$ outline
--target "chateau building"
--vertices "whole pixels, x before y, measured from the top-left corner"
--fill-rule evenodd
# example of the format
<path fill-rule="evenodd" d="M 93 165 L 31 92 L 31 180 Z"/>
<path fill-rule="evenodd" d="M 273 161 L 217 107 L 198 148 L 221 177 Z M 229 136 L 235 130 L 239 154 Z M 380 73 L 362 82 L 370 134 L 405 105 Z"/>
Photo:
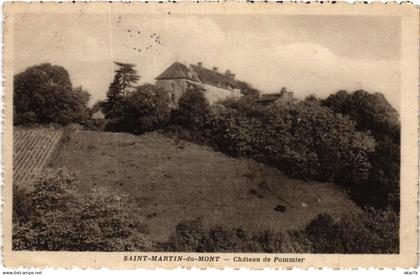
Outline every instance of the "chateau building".
<path fill-rule="evenodd" d="M 200 89 L 211 104 L 227 98 L 236 98 L 241 96 L 240 85 L 235 79 L 235 75 L 229 69 L 224 73 L 220 73 L 217 67 L 213 67 L 213 69 L 204 68 L 201 62 L 195 65 L 186 65 L 175 61 L 172 65 L 156 78 L 156 86 L 167 90 L 170 94 L 172 105 L 176 108 L 179 98 L 190 88 Z"/>

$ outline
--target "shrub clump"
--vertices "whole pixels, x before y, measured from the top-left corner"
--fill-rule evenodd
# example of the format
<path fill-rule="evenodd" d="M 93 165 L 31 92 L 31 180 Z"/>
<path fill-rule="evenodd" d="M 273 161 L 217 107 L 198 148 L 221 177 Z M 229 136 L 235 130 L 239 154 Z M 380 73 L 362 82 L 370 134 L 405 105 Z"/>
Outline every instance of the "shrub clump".
<path fill-rule="evenodd" d="M 399 252 L 399 217 L 394 210 L 381 210 L 367 209 L 363 213 L 343 216 L 340 220 L 336 221 L 328 214 L 320 214 L 303 230 L 296 230 L 287 232 L 267 230 L 259 232 L 248 232 L 241 228 L 233 228 L 222 226 L 216 226 L 205 228 L 201 219 L 199 218 L 182 222 L 177 225 L 175 231 L 167 243 L 163 245 L 164 250 L 174 252 L 226 252 L 257 253 L 331 253 L 386 254 Z"/>
<path fill-rule="evenodd" d="M 251 233 L 241 228 L 234 228 L 223 226 L 216 226 L 206 229 L 204 226 L 201 218 L 189 220 L 179 223 L 176 227 L 175 231 L 168 241 L 164 246 L 166 251 L 185 252 L 239 252 L 244 253 L 248 252 L 271 253 L 301 253 L 310 251 L 309 242 L 298 232 L 276 233 L 270 231 L 266 231 Z"/>
<path fill-rule="evenodd" d="M 180 98 L 178 102 L 178 108 L 172 111 L 172 122 L 182 126 L 188 129 L 197 130 L 202 130 L 206 128 L 209 119 L 210 113 L 210 106 L 208 101 L 204 95 L 203 92 L 195 88 L 189 88 Z"/>
<path fill-rule="evenodd" d="M 385 208 L 390 206 L 399 211 L 400 206 L 400 121 L 398 112 L 392 107 L 382 94 L 378 93 L 372 94 L 362 90 L 351 93 L 344 91 L 340 91 L 323 100 L 322 104 L 330 108 L 335 112 L 348 116 L 355 122 L 356 128 L 360 131 L 368 132 L 376 139 L 376 144 L 375 151 L 370 153 L 368 157 L 371 166 L 369 177 L 352 190 L 352 195 L 357 202 L 363 205 L 370 205 L 379 208 Z"/>
<path fill-rule="evenodd" d="M 338 221 L 334 221 L 332 217 L 327 214 L 321 214 L 310 223 L 305 229 L 305 233 L 312 244 L 314 253 L 353 253 L 362 254 L 371 253 L 386 254 L 399 252 L 399 217 L 395 211 L 391 210 L 382 210 L 367 209 L 364 213 L 345 216 Z"/>
<path fill-rule="evenodd" d="M 29 187 L 15 186 L 13 196 L 13 250 L 63 251 L 136 251 L 148 249 L 152 245 L 144 235 L 137 230 L 133 208 L 124 198 L 120 198 L 104 190 L 96 190 L 82 197 L 77 191 L 79 184 L 78 176 L 64 169 L 48 170 Z"/>

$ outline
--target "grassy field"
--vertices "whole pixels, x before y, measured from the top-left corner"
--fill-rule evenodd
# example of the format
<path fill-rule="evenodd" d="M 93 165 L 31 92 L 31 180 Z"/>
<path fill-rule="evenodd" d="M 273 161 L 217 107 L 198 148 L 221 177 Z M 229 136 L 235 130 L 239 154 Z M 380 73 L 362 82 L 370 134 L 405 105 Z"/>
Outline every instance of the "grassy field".
<path fill-rule="evenodd" d="M 319 213 L 326 212 L 336 217 L 346 212 L 351 213 L 357 212 L 357 206 L 348 198 L 344 192 L 332 184 L 290 179 L 278 170 L 252 160 L 231 158 L 210 148 L 168 138 L 156 133 L 150 133 L 140 136 L 123 133 L 77 131 L 71 134 L 70 140 L 63 145 L 51 165 L 55 167 L 64 167 L 80 171 L 82 183 L 81 195 L 95 187 L 102 186 L 110 188 L 117 194 L 128 197 L 133 200 L 144 215 L 138 219 L 144 221 L 152 239 L 160 241 L 165 240 L 174 230 L 177 222 L 201 216 L 206 226 L 219 224 L 242 227 L 252 231 L 269 229 L 276 230 L 301 229 Z"/>

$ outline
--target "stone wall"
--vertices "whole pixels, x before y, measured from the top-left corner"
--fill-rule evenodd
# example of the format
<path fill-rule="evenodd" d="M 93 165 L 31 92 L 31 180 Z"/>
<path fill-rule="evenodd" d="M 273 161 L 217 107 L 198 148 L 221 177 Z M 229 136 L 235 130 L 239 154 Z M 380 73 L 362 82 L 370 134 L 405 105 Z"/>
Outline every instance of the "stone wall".
<path fill-rule="evenodd" d="M 241 96 L 240 91 L 239 89 L 235 89 L 229 90 L 212 86 L 206 84 L 202 84 L 202 86 L 207 90 L 203 92 L 210 104 L 214 104 L 215 102 L 229 98 L 237 98 Z"/>
<path fill-rule="evenodd" d="M 171 100 L 171 107 L 177 107 L 178 101 L 180 97 L 184 94 L 187 89 L 187 84 L 185 79 L 166 79 L 164 80 L 157 80 L 156 85 L 158 88 L 162 88 L 168 92 Z M 201 86 L 206 89 L 203 93 L 208 100 L 210 104 L 214 104 L 215 102 L 229 98 L 237 98 L 241 96 L 240 89 L 235 89 L 229 90 L 205 84 L 200 83 Z"/>
<path fill-rule="evenodd" d="M 176 107 L 178 103 L 179 99 L 185 92 L 187 88 L 187 84 L 185 79 L 167 79 L 163 80 L 157 80 L 156 82 L 156 86 L 163 89 L 169 93 L 171 107 Z"/>

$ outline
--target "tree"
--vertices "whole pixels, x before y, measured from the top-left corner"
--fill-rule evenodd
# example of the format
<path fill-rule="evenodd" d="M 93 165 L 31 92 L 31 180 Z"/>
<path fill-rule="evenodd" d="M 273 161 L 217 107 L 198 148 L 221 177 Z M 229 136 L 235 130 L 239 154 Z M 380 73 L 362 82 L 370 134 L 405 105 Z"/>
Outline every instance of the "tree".
<path fill-rule="evenodd" d="M 119 67 L 115 72 L 114 78 L 109 87 L 107 94 L 107 99 L 104 105 L 104 110 L 106 118 L 113 118 L 118 116 L 118 111 L 120 111 L 121 100 L 128 95 L 130 89 L 140 80 L 140 76 L 138 75 L 136 70 L 134 69 L 135 65 L 134 64 L 114 62 Z"/>
<path fill-rule="evenodd" d="M 390 253 L 398 253 L 399 249 L 399 217 L 397 213 L 389 209 L 383 210 L 377 210 L 372 208 L 368 208 L 360 213 L 342 216 L 339 220 L 335 220 L 329 215 L 325 213 L 319 215 L 313 220 L 309 224 L 304 230 L 305 234 L 312 244 L 313 248 L 313 253 L 356 253 L 360 254 L 373 253 L 383 254 Z"/>
<path fill-rule="evenodd" d="M 317 180 L 330 181 L 351 185 L 357 184 L 362 180 L 367 179 L 371 165 L 368 160 L 368 154 L 374 151 L 375 145 L 375 139 L 367 133 L 357 131 L 355 124 L 350 118 L 341 114 L 334 113 L 331 109 L 321 106 L 318 101 L 303 101 L 288 108 L 292 123 L 291 133 L 296 139 L 298 145 L 307 149 L 311 152 L 316 154 L 316 166 L 314 167 L 318 175 Z"/>
<path fill-rule="evenodd" d="M 313 94 L 309 94 L 311 95 L 306 96 L 304 100 L 308 102 L 317 102 L 320 100 Z"/>
<path fill-rule="evenodd" d="M 399 209 L 400 169 L 400 122 L 398 113 L 385 98 L 383 94 L 377 93 L 372 94 L 362 90 L 351 93 L 344 91 L 340 91 L 335 94 L 331 95 L 321 103 L 334 111 L 348 116 L 356 122 L 356 126 L 358 130 L 371 133 L 375 138 L 377 144 L 374 152 L 369 154 L 369 161 L 372 166 L 368 179 L 353 190 L 352 194 L 355 200 L 361 204 L 384 208 L 391 205 L 394 209 Z"/>
<path fill-rule="evenodd" d="M 89 92 L 81 86 L 79 86 L 75 88 L 73 93 L 75 105 L 74 103 L 74 112 L 76 116 L 77 121 L 81 122 L 82 123 L 83 122 L 90 117 L 90 110 L 88 106 L 91 96 Z"/>
<path fill-rule="evenodd" d="M 46 170 L 36 179 L 32 185 L 20 185 L 14 186 L 13 197 L 13 250 L 60 251 L 137 251 L 150 248 L 151 242 L 140 232 L 142 225 L 137 223 L 137 217 L 141 214 L 131 202 L 125 197 L 120 197 L 105 189 L 93 190 L 82 196 L 78 193 L 80 188 L 79 175 L 64 168 Z"/>
<path fill-rule="evenodd" d="M 399 143 L 400 127 L 399 114 L 391 105 L 381 93 L 369 93 L 363 90 L 359 90 L 352 93 L 349 93 L 345 91 L 340 91 L 335 94 L 331 95 L 323 101 L 323 105 L 330 107 L 333 111 L 348 115 L 355 121 L 357 122 L 357 129 L 363 131 L 370 130 L 375 137 L 382 137 L 385 135 L 389 136 Z"/>
<path fill-rule="evenodd" d="M 266 106 L 261 105 L 256 102 L 257 97 L 253 95 L 245 95 L 238 98 L 228 98 L 224 100 L 219 102 L 222 105 L 228 108 L 235 109 L 242 112 L 247 113 L 258 113 L 265 109 Z"/>
<path fill-rule="evenodd" d="M 14 76 L 14 106 L 16 114 L 14 118 L 14 123 L 19 124 L 24 123 L 28 117 L 33 123 L 53 123 L 66 124 L 72 122 L 81 122 L 87 116 L 87 104 L 90 98 L 89 93 L 80 87 L 73 89 L 67 70 L 61 66 L 53 65 L 47 63 L 27 68 L 25 71 Z"/>
<path fill-rule="evenodd" d="M 178 104 L 178 110 L 174 113 L 176 117 L 175 119 L 177 123 L 187 128 L 195 129 L 199 129 L 204 126 L 208 118 L 210 111 L 210 106 L 208 101 L 204 95 L 200 90 L 193 88 L 189 88 L 180 98 Z"/>

